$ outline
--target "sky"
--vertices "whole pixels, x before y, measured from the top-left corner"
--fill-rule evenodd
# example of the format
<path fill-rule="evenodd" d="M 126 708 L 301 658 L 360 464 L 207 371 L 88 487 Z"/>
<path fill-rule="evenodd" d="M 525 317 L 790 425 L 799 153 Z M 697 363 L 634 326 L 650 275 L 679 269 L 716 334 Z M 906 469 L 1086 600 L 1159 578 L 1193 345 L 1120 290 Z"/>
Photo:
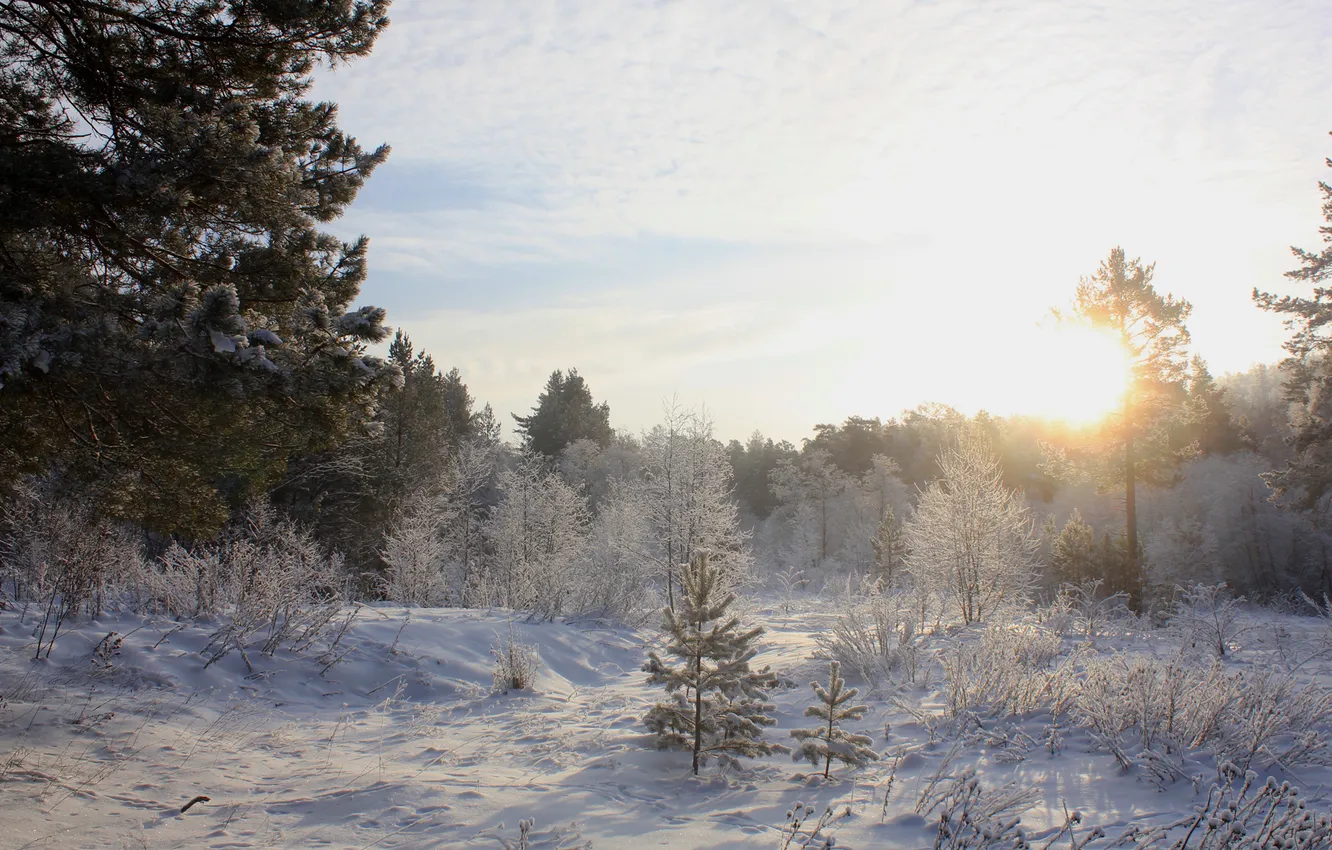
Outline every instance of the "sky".
<path fill-rule="evenodd" d="M 1055 0 L 866 0 L 611 2 L 607 0 L 395 0 L 389 26 L 371 56 L 318 75 L 314 95 L 340 103 L 341 126 L 368 147 L 385 142 L 394 149 L 333 232 L 371 237 L 370 274 L 360 302 L 377 304 L 444 368 L 459 366 L 473 394 L 501 416 L 528 412 L 552 370 L 577 367 L 620 430 L 636 432 L 659 421 L 665 398 L 709 409 L 721 438 L 745 438 L 752 430 L 797 442 L 817 424 L 856 415 L 888 417 L 927 401 L 1004 415 L 1058 411 L 1062 385 L 1102 373 L 1078 366 L 1085 352 L 1050 332 L 1049 309 L 1069 304 L 1080 276 L 1093 274 L 1115 245 L 1155 266 L 1156 287 L 1191 301 L 1193 347 L 1218 375 L 1281 358 L 1282 323 L 1252 305 L 1253 287 L 1292 293 L 1290 245 L 1317 248 L 1324 160 L 1332 153 L 1332 19 L 1323 0 Z"/>

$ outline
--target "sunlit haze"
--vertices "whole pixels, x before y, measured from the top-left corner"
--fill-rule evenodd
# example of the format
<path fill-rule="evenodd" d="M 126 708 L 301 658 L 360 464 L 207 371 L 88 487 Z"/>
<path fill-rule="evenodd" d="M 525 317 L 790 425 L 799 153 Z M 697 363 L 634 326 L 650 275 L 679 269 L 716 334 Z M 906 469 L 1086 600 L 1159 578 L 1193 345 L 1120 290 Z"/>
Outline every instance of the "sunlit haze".
<path fill-rule="evenodd" d="M 721 437 L 743 437 L 753 430 L 796 441 L 816 424 L 856 415 L 889 417 L 923 402 L 1084 420 L 1114 406 L 1122 379 L 1105 347 L 1083 335 L 1051 331 L 1043 320 L 1116 245 L 1156 266 L 1156 286 L 1193 302 L 1193 345 L 1216 375 L 1279 359 L 1282 328 L 1250 302 L 1252 287 L 1285 289 L 1292 243 L 1314 248 L 1332 117 L 1320 107 L 1332 85 L 1332 20 L 1322 2 L 936 2 L 666 3 L 397 1 L 392 26 L 368 58 L 319 77 L 316 94 L 340 102 L 343 126 L 365 143 L 389 142 L 395 150 L 338 228 L 372 238 L 371 275 L 361 300 L 378 304 L 444 367 L 459 366 L 474 394 L 502 415 L 529 410 L 551 370 L 576 366 L 622 430 L 636 431 L 657 421 L 665 396 L 711 409 Z"/>

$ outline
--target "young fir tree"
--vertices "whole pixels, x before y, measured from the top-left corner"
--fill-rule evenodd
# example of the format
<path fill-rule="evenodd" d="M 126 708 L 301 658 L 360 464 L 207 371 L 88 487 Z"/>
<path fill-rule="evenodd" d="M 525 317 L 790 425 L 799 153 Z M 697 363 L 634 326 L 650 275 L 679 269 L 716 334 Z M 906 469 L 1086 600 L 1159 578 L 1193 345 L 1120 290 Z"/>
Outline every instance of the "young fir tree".
<path fill-rule="evenodd" d="M 844 688 L 844 680 L 840 677 L 840 662 L 830 661 L 830 681 L 826 689 L 817 682 L 811 682 L 811 686 L 821 703 L 806 708 L 805 716 L 815 717 L 827 723 L 812 728 L 792 730 L 791 735 L 801 743 L 794 753 L 794 760 L 806 759 L 816 766 L 821 758 L 824 762 L 824 777 L 829 778 L 831 761 L 837 760 L 852 767 L 860 767 L 880 757 L 870 748 L 871 737 L 849 732 L 837 726 L 838 721 L 861 720 L 869 708 L 864 705 L 844 705 L 858 695 L 858 688 Z"/>
<path fill-rule="evenodd" d="M 1079 511 L 1075 508 L 1062 530 L 1054 540 L 1051 549 L 1051 564 L 1056 578 L 1061 582 L 1077 584 L 1097 578 L 1098 561 L 1094 529 L 1082 519 Z"/>
<path fill-rule="evenodd" d="M 709 757 L 766 756 L 787 748 L 762 740 L 762 728 L 776 722 L 765 713 L 774 707 L 765 701 L 767 691 L 777 683 L 767 667 L 751 671 L 749 664 L 756 652 L 752 644 L 765 632 L 761 626 L 742 630 L 738 618 L 727 613 L 736 596 L 722 587 L 722 571 L 703 553 L 681 569 L 682 594 L 675 608 L 666 607 L 664 627 L 669 636 L 668 652 L 680 661 L 672 665 L 652 651 L 644 668 L 650 685 L 664 685 L 669 696 L 646 713 L 643 721 L 657 736 L 659 749 L 691 749 L 693 774 L 698 775 L 700 764 Z"/>
<path fill-rule="evenodd" d="M 901 523 L 899 523 L 891 506 L 885 506 L 876 536 L 872 541 L 877 576 L 888 587 L 894 587 L 899 580 L 900 570 L 905 556 L 906 546 Z"/>

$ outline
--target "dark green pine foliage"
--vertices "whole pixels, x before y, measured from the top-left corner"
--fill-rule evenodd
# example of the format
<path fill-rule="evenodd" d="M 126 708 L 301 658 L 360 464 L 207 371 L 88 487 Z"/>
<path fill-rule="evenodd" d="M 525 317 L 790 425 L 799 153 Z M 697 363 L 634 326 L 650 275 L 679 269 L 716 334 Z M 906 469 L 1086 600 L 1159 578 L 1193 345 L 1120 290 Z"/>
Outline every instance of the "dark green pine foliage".
<path fill-rule="evenodd" d="M 871 418 L 851 416 L 840 426 L 833 424 L 818 424 L 814 426 L 815 437 L 805 440 L 803 451 L 807 453 L 819 450 L 826 451 L 828 459 L 838 468 L 851 475 L 859 476 L 867 472 L 873 465 L 873 457 L 877 454 L 887 455 L 890 449 L 889 428 L 882 423 L 878 417 Z"/>
<path fill-rule="evenodd" d="M 292 459 L 284 482 L 274 491 L 274 502 L 290 516 L 313 529 L 318 539 L 344 553 L 355 572 L 377 569 L 384 530 L 408 500 L 431 492 L 442 480 L 464 441 L 473 438 L 472 398 L 457 369 L 441 375 L 429 353 L 416 350 L 409 336 L 398 330 L 389 349 L 389 362 L 402 374 L 401 384 L 383 386 L 378 400 L 373 429 L 324 452 Z"/>
<path fill-rule="evenodd" d="M 749 665 L 756 652 L 752 645 L 765 632 L 761 626 L 742 630 L 738 618 L 727 613 L 736 597 L 723 589 L 721 572 L 704 553 L 682 569 L 683 592 L 675 610 L 664 609 L 667 652 L 678 661 L 671 664 L 653 650 L 643 668 L 651 685 L 664 685 L 668 698 L 654 706 L 644 717 L 645 724 L 656 734 L 659 748 L 691 750 L 694 775 L 709 757 L 733 761 L 738 756 L 763 757 L 787 748 L 762 740 L 762 729 L 776 722 L 767 713 L 775 708 L 765 700 L 776 680 L 767 667 L 753 671 Z"/>
<path fill-rule="evenodd" d="M 314 68 L 366 55 L 387 23 L 387 0 L 225 2 L 221 0 L 6 0 L 0 13 L 0 491 L 22 474 L 61 471 L 62 479 L 104 510 L 169 532 L 212 533 L 225 521 L 228 508 L 273 484 L 288 454 L 330 445 L 368 417 L 380 385 L 393 379 L 393 370 L 365 351 L 385 336 L 382 309 L 351 306 L 366 275 L 367 241 L 343 242 L 318 228 L 338 217 L 389 149 L 364 150 L 338 127 L 335 105 L 306 100 Z"/>
<path fill-rule="evenodd" d="M 1332 488 L 1332 356 L 1332 338 L 1326 329 L 1332 326 L 1332 288 L 1326 284 L 1332 276 L 1332 185 L 1319 181 L 1324 221 L 1319 228 L 1324 243 L 1320 252 L 1291 248 L 1300 266 L 1286 274 L 1287 278 L 1310 285 L 1312 290 L 1308 295 L 1284 296 L 1254 290 L 1253 297 L 1261 308 L 1283 315 L 1293 334 L 1284 345 L 1289 356 L 1281 363 L 1293 434 L 1288 441 L 1293 457 L 1269 477 L 1269 482 L 1284 501 L 1305 508 L 1315 507 Z M 1332 158 L 1325 163 L 1332 168 Z"/>
<path fill-rule="evenodd" d="M 478 414 L 473 412 L 474 399 L 471 395 L 466 384 L 462 380 L 460 371 L 455 367 L 438 378 L 442 397 L 443 411 L 447 425 L 448 440 L 451 445 L 456 447 L 473 438 L 478 432 Z"/>
<path fill-rule="evenodd" d="M 817 682 L 811 682 L 811 686 L 820 702 L 805 709 L 805 716 L 817 718 L 825 722 L 813 728 L 791 730 L 791 736 L 800 742 L 792 754 L 796 761 L 807 760 L 817 767 L 819 760 L 824 762 L 824 777 L 829 778 L 831 762 L 837 760 L 851 767 L 861 767 L 880 757 L 871 748 L 871 737 L 846 731 L 837 724 L 847 720 L 861 720 L 868 711 L 868 705 L 845 705 L 858 696 L 858 688 L 846 688 L 840 673 L 840 663 L 834 660 L 829 664 L 829 684 L 827 689 Z"/>
<path fill-rule="evenodd" d="M 1195 355 L 1191 360 L 1187 381 L 1187 402 L 1192 412 L 1185 423 L 1185 432 L 1201 456 L 1225 455 L 1253 448 L 1240 424 L 1234 417 L 1227 391 L 1218 385 L 1201 357 Z"/>
<path fill-rule="evenodd" d="M 1094 529 L 1082 519 L 1080 512 L 1075 508 L 1070 517 L 1053 541 L 1050 556 L 1053 573 L 1058 582 L 1078 585 L 1096 579 L 1103 560 L 1098 553 Z"/>
<path fill-rule="evenodd" d="M 607 403 L 596 404 L 586 382 L 575 369 L 570 369 L 567 375 L 558 369 L 552 373 L 531 414 L 525 417 L 513 415 L 524 450 L 553 459 L 558 457 L 567 446 L 580 439 L 591 440 L 603 448 L 610 444 L 613 433 L 609 420 L 609 407 Z"/>
<path fill-rule="evenodd" d="M 755 518 L 760 520 L 768 518 L 781 502 L 770 487 L 770 474 L 784 461 L 793 462 L 797 455 L 795 447 L 787 441 L 775 442 L 770 438 L 765 438 L 759 431 L 754 431 L 745 443 L 735 440 L 729 442 L 727 452 L 732 468 L 735 485 L 735 495 L 742 508 Z"/>
<path fill-rule="evenodd" d="M 398 331 L 389 351 L 389 361 L 403 373 L 403 384 L 380 397 L 379 417 L 385 433 L 384 462 L 392 471 L 392 495 L 395 500 L 410 492 L 422 489 L 438 479 L 461 443 L 471 435 L 472 399 L 456 368 L 445 374 L 439 373 L 431 356 L 425 351 L 416 352 L 408 335 Z"/>

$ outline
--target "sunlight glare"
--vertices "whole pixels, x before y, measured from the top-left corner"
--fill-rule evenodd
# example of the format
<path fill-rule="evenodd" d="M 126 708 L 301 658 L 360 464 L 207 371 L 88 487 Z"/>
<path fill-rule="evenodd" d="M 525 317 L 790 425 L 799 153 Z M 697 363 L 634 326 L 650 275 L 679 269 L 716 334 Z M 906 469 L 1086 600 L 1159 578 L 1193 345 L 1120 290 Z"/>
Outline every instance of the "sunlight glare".
<path fill-rule="evenodd" d="M 1010 403 L 1015 412 L 1076 424 L 1090 424 L 1103 418 L 1121 405 L 1128 381 L 1129 365 L 1123 348 L 1111 334 L 1086 326 L 1066 324 L 1041 329 L 1032 338 L 1028 362 L 1037 364 L 1039 380 L 1026 379 L 1012 388 L 1015 396 Z"/>

